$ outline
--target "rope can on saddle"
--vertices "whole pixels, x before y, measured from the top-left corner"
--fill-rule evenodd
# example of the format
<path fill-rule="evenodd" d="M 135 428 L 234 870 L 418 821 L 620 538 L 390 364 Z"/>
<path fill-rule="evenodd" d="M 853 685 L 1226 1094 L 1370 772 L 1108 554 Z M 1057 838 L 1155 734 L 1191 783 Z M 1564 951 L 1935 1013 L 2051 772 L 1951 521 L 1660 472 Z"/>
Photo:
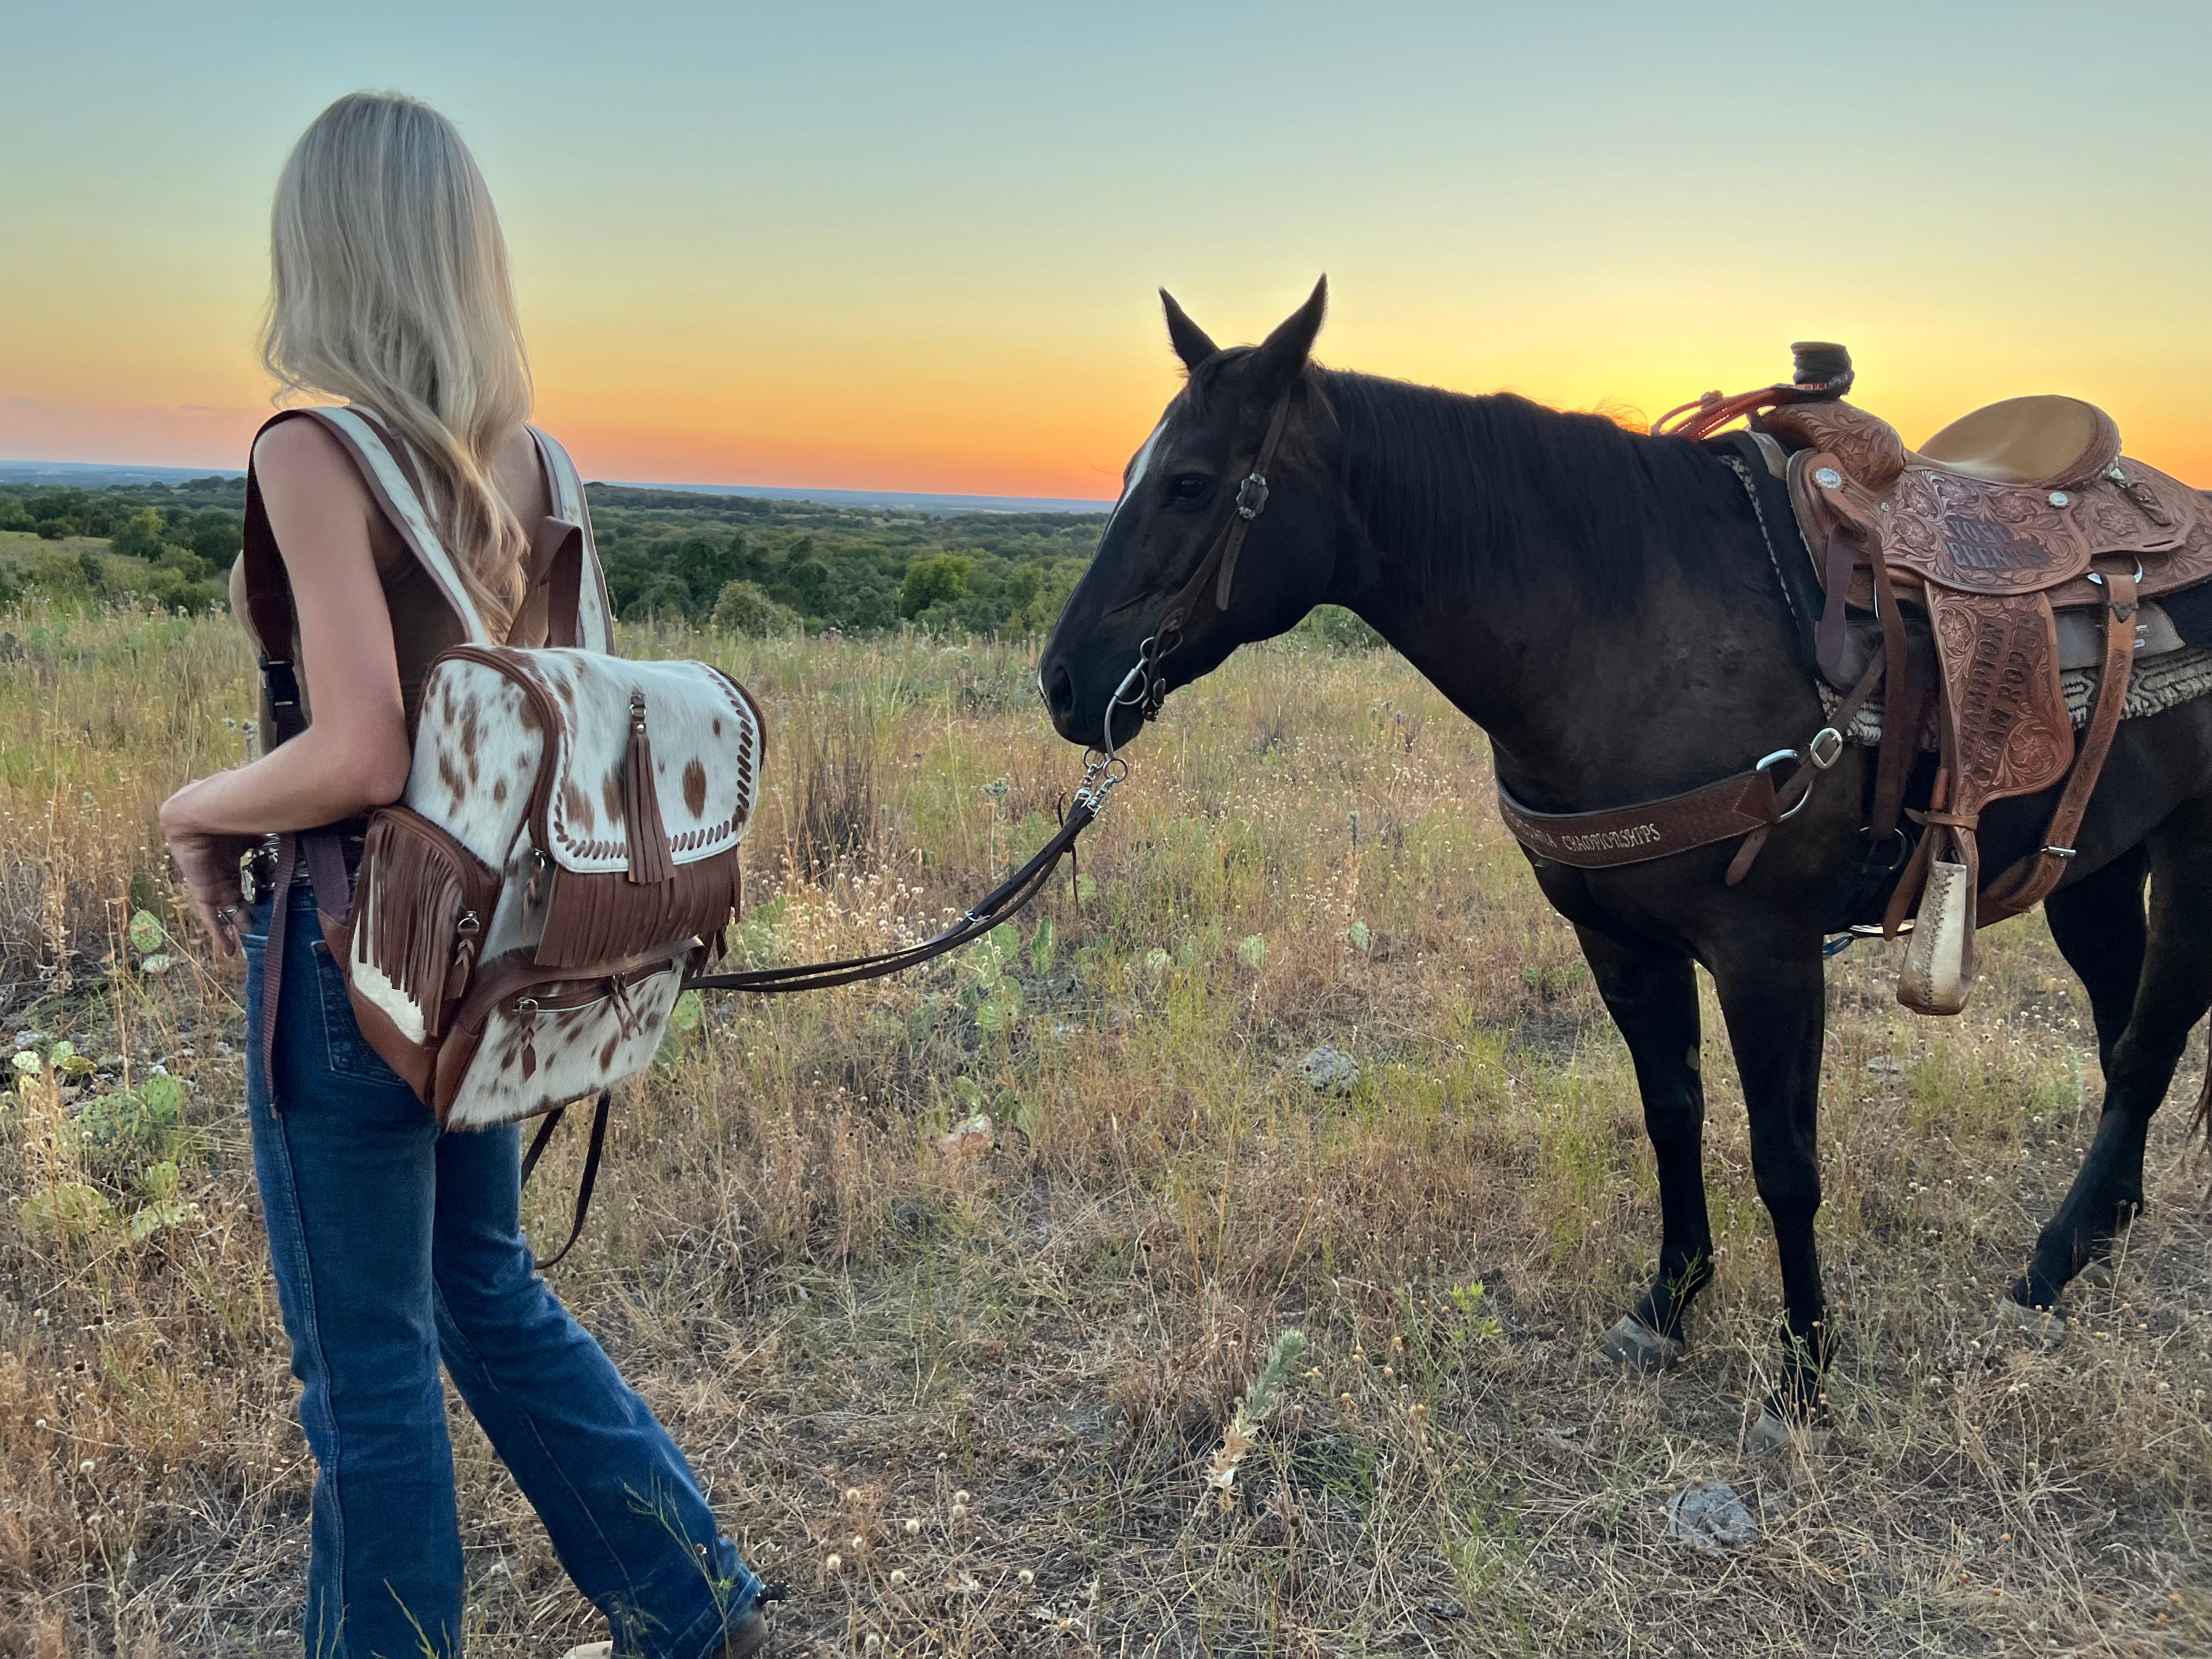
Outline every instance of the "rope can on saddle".
<path fill-rule="evenodd" d="M 1893 891 L 1881 932 L 1911 933 L 1898 998 L 1918 1012 L 1951 1014 L 1964 1008 L 1974 978 L 1976 926 L 2032 908 L 2060 881 L 2126 702 L 2147 599 L 2212 578 L 2212 517 L 2201 494 L 2120 453 L 2118 430 L 2102 410 L 2069 397 L 2016 398 L 1973 412 L 1911 451 L 1887 422 L 1843 400 L 1854 375 L 1843 347 L 1800 343 L 1794 381 L 1730 397 L 1711 392 L 1655 422 L 1654 434 L 1703 440 L 1743 419 L 1788 495 L 1823 594 L 1813 646 L 1832 706 L 1829 720 L 1802 748 L 1777 750 L 1752 770 L 1668 799 L 1601 812 L 1539 815 L 1499 791 L 1504 823 L 1534 854 L 1589 868 L 1656 858 L 1743 836 L 1727 879 L 1741 881 L 1773 828 L 1797 810 L 1879 690 L 1882 727 L 1866 836 L 1875 847 L 1898 845 L 1914 763 L 1924 748 L 1936 753 L 1932 793 L 1911 818 L 1922 831 Z M 1976 830 L 1990 802 L 2045 791 L 2064 781 L 2039 851 L 1991 876 L 1982 870 Z M 2061 678 L 2060 613 L 2102 623 L 2097 691 L 2078 744 Z M 1778 573 L 1786 558 L 1760 514 Z M 1771 775 L 1786 761 L 1798 769 L 1778 787 Z"/>

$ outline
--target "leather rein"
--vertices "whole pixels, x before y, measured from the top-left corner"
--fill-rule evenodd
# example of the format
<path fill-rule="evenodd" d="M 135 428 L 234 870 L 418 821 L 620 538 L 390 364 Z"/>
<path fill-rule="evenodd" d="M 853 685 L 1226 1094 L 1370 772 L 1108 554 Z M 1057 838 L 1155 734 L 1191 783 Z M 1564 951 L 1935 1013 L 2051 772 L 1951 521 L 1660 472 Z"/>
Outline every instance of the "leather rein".
<path fill-rule="evenodd" d="M 926 940 L 894 951 L 835 961 L 689 975 L 685 988 L 726 990 L 757 994 L 778 994 L 823 989 L 885 976 L 916 967 L 969 943 L 1021 911 L 1041 893 L 1061 857 L 1071 854 L 1077 838 L 1100 814 L 1109 793 L 1126 774 L 1126 764 L 1113 757 L 1093 755 L 1060 829 L 1034 856 L 949 927 Z"/>

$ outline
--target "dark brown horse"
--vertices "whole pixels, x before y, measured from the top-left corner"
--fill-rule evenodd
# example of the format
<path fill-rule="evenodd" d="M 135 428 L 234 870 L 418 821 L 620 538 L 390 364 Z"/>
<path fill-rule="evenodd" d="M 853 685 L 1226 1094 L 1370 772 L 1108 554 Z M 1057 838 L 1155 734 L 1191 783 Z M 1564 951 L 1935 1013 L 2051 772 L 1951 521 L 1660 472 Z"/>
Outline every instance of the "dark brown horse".
<path fill-rule="evenodd" d="M 1783 496 L 1765 502 L 1721 439 L 1705 443 L 1635 435 L 1598 416 L 1555 412 L 1510 395 L 1470 397 L 1315 366 L 1309 359 L 1326 301 L 1322 287 L 1259 347 L 1220 349 L 1164 295 L 1170 337 L 1189 378 L 1128 468 L 1121 500 L 1045 650 L 1039 678 L 1059 732 L 1081 744 L 1127 743 L 1162 695 L 1212 670 L 1240 644 L 1282 634 L 1322 602 L 1348 607 L 1376 629 L 1491 737 L 1498 778 L 1522 803 L 1553 813 L 1631 805 L 1726 777 L 1815 732 L 1823 714 L 1783 560 L 1804 557 Z M 1713 1272 L 1701 1156 L 1704 1110 L 1694 963 L 1712 974 L 1746 1096 L 1757 1187 L 1774 1224 L 1785 1297 L 1784 1384 L 1759 1425 L 1771 1446 L 1814 1403 L 1830 1342 L 1813 1227 L 1821 1195 L 1816 1145 L 1826 934 L 1880 915 L 1886 891 L 1861 836 L 1871 751 L 1850 748 L 1734 888 L 1723 880 L 1735 842 L 1603 871 L 1531 860 L 1542 892 L 1574 926 L 1601 994 L 1632 1053 L 1657 1167 L 1663 1235 L 1654 1281 L 1604 1341 L 1615 1358 L 1651 1367 L 1681 1352 L 1685 1312 Z M 2089 992 L 2107 1090 L 2094 1145 L 2011 1296 L 2029 1323 L 2141 1208 L 2145 1139 L 2193 1026 L 2212 1003 L 2212 699 L 2122 724 L 2065 881 L 2045 906 L 2057 943 Z M 2000 870 L 2038 846 L 2052 795 L 2003 804 L 1984 817 L 1984 868 Z"/>

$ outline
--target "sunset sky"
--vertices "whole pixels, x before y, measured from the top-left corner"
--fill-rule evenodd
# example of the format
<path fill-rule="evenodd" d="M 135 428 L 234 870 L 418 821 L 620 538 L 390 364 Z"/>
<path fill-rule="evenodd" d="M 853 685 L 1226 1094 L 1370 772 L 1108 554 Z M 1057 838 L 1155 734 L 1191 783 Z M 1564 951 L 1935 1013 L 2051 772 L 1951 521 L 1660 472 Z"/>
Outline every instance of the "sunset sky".
<path fill-rule="evenodd" d="M 1257 338 L 1328 271 L 1334 299 L 1323 360 L 1473 392 L 1510 387 L 1557 405 L 1658 410 L 1712 386 L 1736 389 L 1785 376 L 1791 339 L 1840 338 L 1859 363 L 1859 398 L 1917 439 L 1976 403 L 2034 390 L 2081 394 L 2111 409 L 2137 456 L 2211 485 L 2212 8 L 2173 6 L 1295 5 L 583 5 L 175 6 L 0 0 L 9 71 L 0 109 L 0 457 L 237 466 L 270 392 L 251 349 L 265 284 L 267 198 L 289 142 L 331 97 L 360 87 L 406 89 L 453 116 L 475 147 L 506 218 L 545 423 L 597 477 L 1106 498 L 1176 381 L 1152 290 L 1164 283 L 1222 341 Z"/>

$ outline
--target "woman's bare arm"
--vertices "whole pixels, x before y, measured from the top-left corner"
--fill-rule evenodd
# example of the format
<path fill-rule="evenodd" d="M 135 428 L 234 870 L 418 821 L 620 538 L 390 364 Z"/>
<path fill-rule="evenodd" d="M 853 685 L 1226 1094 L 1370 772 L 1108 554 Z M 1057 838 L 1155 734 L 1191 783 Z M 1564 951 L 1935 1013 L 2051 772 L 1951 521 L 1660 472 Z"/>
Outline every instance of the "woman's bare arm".
<path fill-rule="evenodd" d="M 270 429 L 258 441 L 253 459 L 262 498 L 289 579 L 299 621 L 301 658 L 313 723 L 301 735 L 250 764 L 188 784 L 163 804 L 160 821 L 211 934 L 230 948 L 224 908 L 238 904 L 234 856 L 246 838 L 331 823 L 398 799 L 406 782 L 410 758 L 392 626 L 369 536 L 375 507 L 350 458 L 319 422 L 294 419 Z"/>

